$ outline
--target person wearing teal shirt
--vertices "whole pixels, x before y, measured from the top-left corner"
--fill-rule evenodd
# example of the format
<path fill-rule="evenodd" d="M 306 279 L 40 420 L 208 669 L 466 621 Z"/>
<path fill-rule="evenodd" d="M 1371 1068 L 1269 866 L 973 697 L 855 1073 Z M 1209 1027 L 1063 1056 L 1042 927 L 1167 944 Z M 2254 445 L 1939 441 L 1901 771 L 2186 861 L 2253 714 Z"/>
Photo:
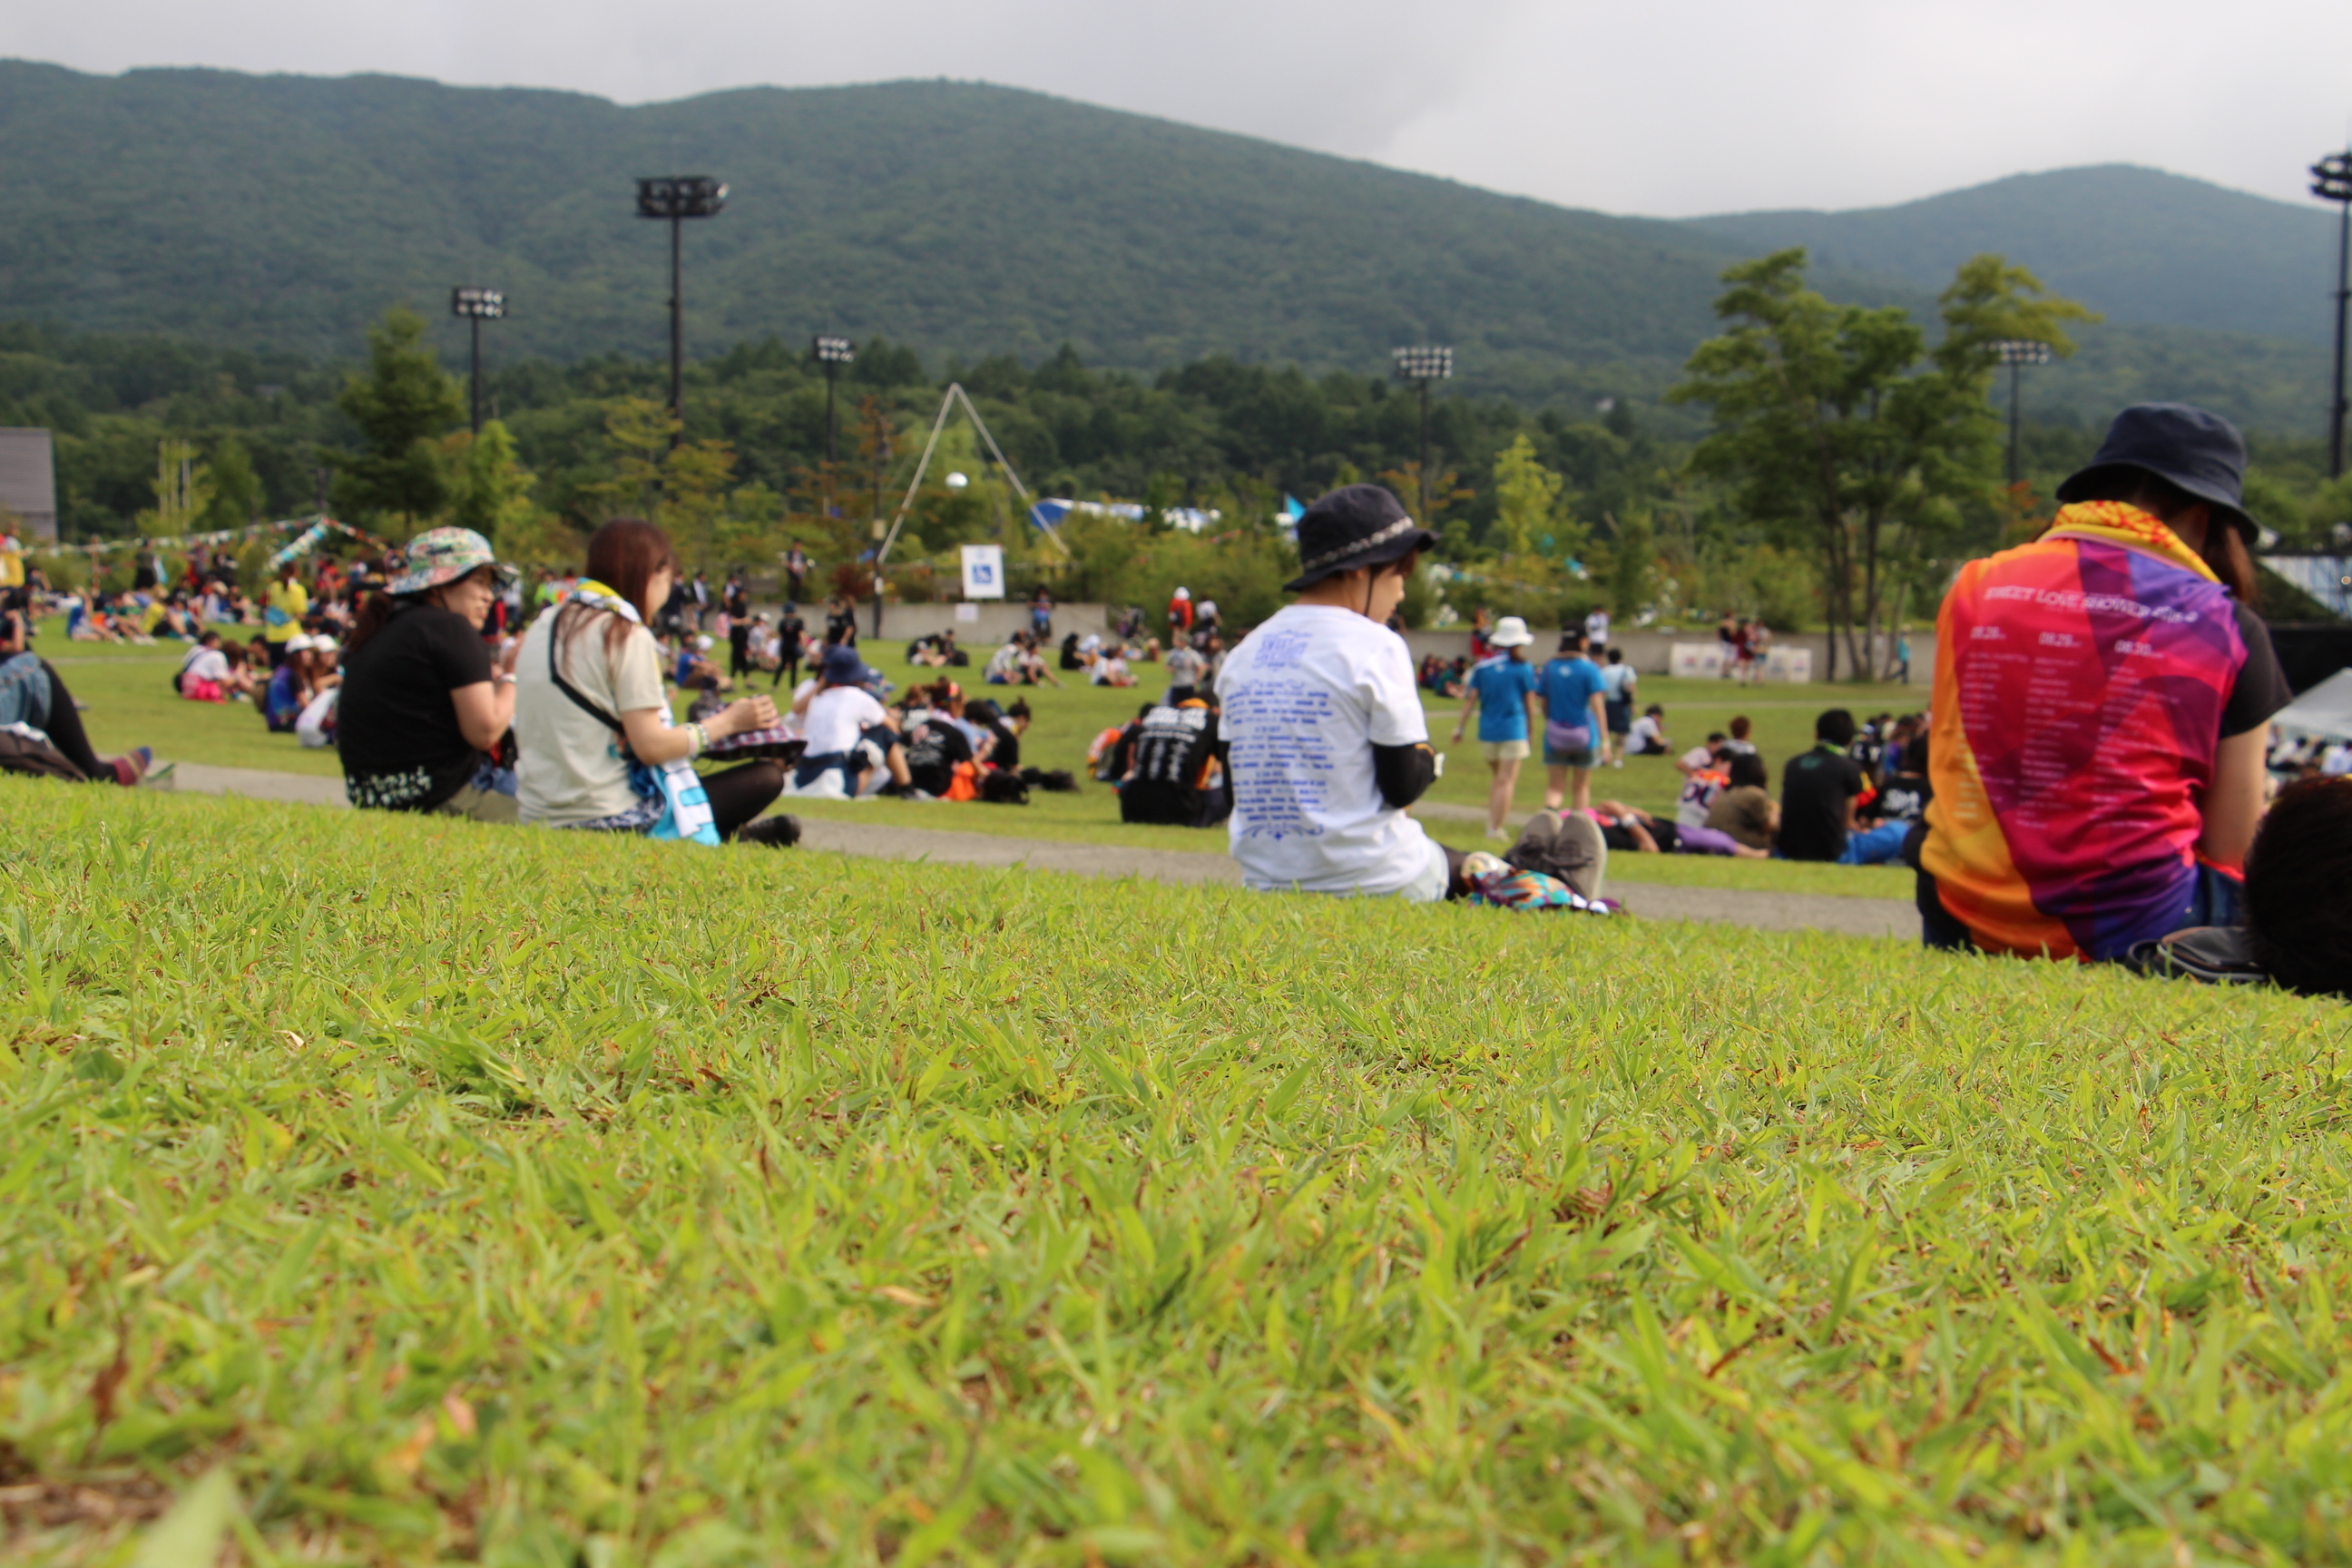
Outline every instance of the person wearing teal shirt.
<path fill-rule="evenodd" d="M 1547 809 L 1558 810 L 1570 794 L 1571 770 L 1573 774 L 1573 806 L 1580 812 L 1591 804 L 1590 774 L 1605 749 L 1606 675 L 1587 656 L 1585 635 L 1571 629 L 1561 636 L 1557 656 L 1541 668 L 1538 689 L 1546 711 L 1545 749 L 1548 780 L 1544 800 Z"/>
<path fill-rule="evenodd" d="M 1510 812 L 1520 765 L 1529 753 L 1529 738 L 1537 685 L 1535 670 L 1526 663 L 1520 650 L 1534 640 L 1521 617 L 1503 616 L 1487 641 L 1500 651 L 1472 667 L 1465 687 L 1465 705 L 1453 738 L 1459 742 L 1474 711 L 1479 717 L 1479 739 L 1492 774 L 1489 795 L 1487 838 L 1501 840 L 1509 837 L 1504 825 Z"/>

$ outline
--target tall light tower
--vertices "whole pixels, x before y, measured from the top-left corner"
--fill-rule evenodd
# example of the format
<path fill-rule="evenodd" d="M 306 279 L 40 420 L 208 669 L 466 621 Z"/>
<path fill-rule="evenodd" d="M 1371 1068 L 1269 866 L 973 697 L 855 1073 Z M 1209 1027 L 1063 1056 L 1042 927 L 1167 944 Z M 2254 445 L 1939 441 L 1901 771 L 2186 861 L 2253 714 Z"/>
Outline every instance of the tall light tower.
<path fill-rule="evenodd" d="M 829 465 L 836 461 L 835 382 L 841 366 L 854 363 L 855 352 L 852 341 L 841 336 L 817 335 L 813 340 L 811 351 L 822 368 L 827 388 L 825 416 L 825 459 Z"/>
<path fill-rule="evenodd" d="M 682 366 L 682 224 L 685 219 L 716 216 L 724 207 L 729 187 L 725 184 L 706 175 L 639 178 L 637 184 L 637 216 L 669 221 L 671 229 L 672 290 L 670 300 L 671 388 L 670 405 L 676 426 L 672 437 L 673 450 L 683 442 Z"/>
<path fill-rule="evenodd" d="M 1419 458 L 1416 521 L 1425 527 L 1429 526 L 1429 405 L 1431 383 L 1453 376 L 1453 347 L 1423 345 L 1392 350 L 1397 375 L 1416 386 L 1419 395 Z"/>
<path fill-rule="evenodd" d="M 502 320 L 506 309 L 502 291 L 473 286 L 458 286 L 452 289 L 451 308 L 453 316 L 469 321 L 471 334 L 470 409 L 472 432 L 478 437 L 482 423 L 481 367 L 481 323 L 486 320 Z"/>
<path fill-rule="evenodd" d="M 2347 384 L 2347 302 L 2352 302 L 2352 148 L 2343 153 L 2327 155 L 2311 166 L 2313 195 L 2340 205 L 2338 287 L 2335 292 L 2336 318 L 2333 395 L 2329 415 L 2330 479 L 2343 476 L 2346 459 Z"/>
<path fill-rule="evenodd" d="M 1999 363 L 2009 367 L 2011 383 L 2008 479 L 2012 489 L 2021 482 L 2021 371 L 2024 366 L 2045 364 L 2052 359 L 2052 349 L 2048 343 L 2027 340 L 1998 340 L 1991 344 Z"/>

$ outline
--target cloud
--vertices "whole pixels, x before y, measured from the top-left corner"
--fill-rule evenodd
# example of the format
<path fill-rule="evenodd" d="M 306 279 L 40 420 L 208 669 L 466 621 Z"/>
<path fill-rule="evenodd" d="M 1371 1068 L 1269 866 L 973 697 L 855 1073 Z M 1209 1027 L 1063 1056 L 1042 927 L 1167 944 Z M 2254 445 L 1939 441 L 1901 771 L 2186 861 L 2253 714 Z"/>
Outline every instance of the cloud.
<path fill-rule="evenodd" d="M 2204 0 L 1688 0 L 1677 5 L 1547 0 L 1456 0 L 1443 8 L 1395 0 L 1199 0 L 1105 5 L 1097 0 L 901 0 L 890 5 L 690 0 L 653 7 L 604 0 L 424 0 L 321 6 L 313 0 L 105 0 L 83 6 L 14 7 L 0 22 L 0 52 L 98 70 L 181 64 L 332 75 L 371 70 L 466 83 L 562 87 L 635 102 L 760 83 L 800 85 L 939 76 L 985 79 L 1413 168 L 1572 205 L 1663 216 L 1788 205 L 1888 204 L 2024 170 L 2115 161 L 2152 164 L 2288 199 L 2301 197 L 2303 165 L 2352 132 L 2352 7 L 2252 2 L 2219 16 Z"/>

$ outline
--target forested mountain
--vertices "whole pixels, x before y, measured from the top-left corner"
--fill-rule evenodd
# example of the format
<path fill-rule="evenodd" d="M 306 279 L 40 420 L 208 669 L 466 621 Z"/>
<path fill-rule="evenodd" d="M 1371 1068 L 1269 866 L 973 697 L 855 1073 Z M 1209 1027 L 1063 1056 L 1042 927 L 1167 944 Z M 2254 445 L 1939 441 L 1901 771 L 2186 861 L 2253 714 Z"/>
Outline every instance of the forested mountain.
<path fill-rule="evenodd" d="M 1753 252 L 1805 245 L 1819 266 L 1901 279 L 1920 289 L 1939 289 L 1969 256 L 1992 250 L 2028 263 L 2047 286 L 2091 305 L 2114 321 L 2265 335 L 2319 346 L 2330 340 L 2336 238 L 2334 210 L 2316 202 L 2299 206 L 2150 169 L 2117 164 L 2019 175 L 1894 206 L 1842 212 L 1796 211 L 1746 213 L 1691 220 L 1692 227 Z"/>
<path fill-rule="evenodd" d="M 1796 239 L 1822 250 L 1815 281 L 1835 295 L 1923 305 L 1964 254 L 1997 248 L 2109 311 L 2116 323 L 2084 333 L 2082 358 L 2033 378 L 2036 412 L 2085 425 L 2134 396 L 2202 398 L 2250 426 L 2300 435 L 2315 432 L 2326 359 L 2301 316 L 2311 214 L 2134 170 L 2036 176 L 1871 215 L 1762 215 L 1675 224 L 1577 212 L 1364 163 L 1025 92 L 946 81 L 805 89 L 747 89 L 635 108 L 551 90 L 462 89 L 387 77 L 320 79 L 166 68 L 105 77 L 0 60 L 0 315 L 109 333 L 166 334 L 247 353 L 349 361 L 384 307 L 405 300 L 431 316 L 445 352 L 461 342 L 441 302 L 458 280 L 504 287 L 512 314 L 488 332 L 494 363 L 659 353 L 666 331 L 667 236 L 633 215 L 633 176 L 709 172 L 734 187 L 728 212 L 687 232 L 689 352 L 700 358 L 772 335 L 794 342 L 819 330 L 889 337 L 940 363 L 1007 354 L 1037 365 L 1066 342 L 1089 363 L 1155 371 L 1218 353 L 1253 363 L 1380 374 L 1392 345 L 1428 339 L 1455 343 L 1463 390 L 1586 408 L 1604 395 L 1653 399 L 1710 327 L 1717 275 L 1731 258 Z M 2122 193 L 2093 211 L 2067 195 L 2076 175 Z"/>

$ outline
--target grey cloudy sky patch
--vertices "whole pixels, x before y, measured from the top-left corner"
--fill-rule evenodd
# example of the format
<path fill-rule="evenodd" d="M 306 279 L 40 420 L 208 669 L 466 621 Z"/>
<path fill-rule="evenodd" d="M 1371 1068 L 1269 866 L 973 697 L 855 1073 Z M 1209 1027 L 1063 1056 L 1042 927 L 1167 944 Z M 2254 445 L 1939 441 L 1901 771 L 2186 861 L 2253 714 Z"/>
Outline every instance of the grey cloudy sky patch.
<path fill-rule="evenodd" d="M 377 71 L 468 83 L 560 87 L 635 102 L 760 83 L 802 85 L 940 76 L 986 79 L 1396 164 L 1570 205 L 1665 216 L 1793 205 L 1841 207 L 1896 202 L 2018 172 L 2111 161 L 2149 164 L 2289 200 L 2303 198 L 2305 164 L 2352 137 L 2352 5 L 2175 0 L 1694 0 L 1676 5 L 1561 0 L 1187 0 L 1106 5 L 1099 0 L 896 0 L 885 5 L 616 0 L 97 0 L 75 6 L 12 5 L 0 12 L 0 53 L 102 71 L 163 64 L 323 74 Z"/>

